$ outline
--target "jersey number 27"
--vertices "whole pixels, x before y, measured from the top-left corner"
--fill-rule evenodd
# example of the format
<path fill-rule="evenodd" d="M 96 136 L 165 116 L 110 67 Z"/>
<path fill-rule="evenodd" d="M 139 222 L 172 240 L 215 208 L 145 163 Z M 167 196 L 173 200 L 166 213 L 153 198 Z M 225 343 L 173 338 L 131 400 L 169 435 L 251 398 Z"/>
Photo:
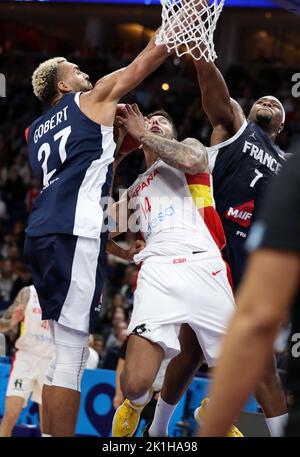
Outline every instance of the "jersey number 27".
<path fill-rule="evenodd" d="M 43 187 L 47 187 L 51 178 L 56 171 L 56 168 L 48 172 L 48 160 L 51 153 L 51 148 L 49 143 L 43 143 L 38 151 L 38 160 L 41 161 L 43 160 L 42 164 L 43 176 Z M 59 153 L 60 159 L 62 163 L 66 160 L 66 144 L 69 137 L 71 133 L 71 126 L 68 126 L 54 135 L 54 142 L 60 139 L 59 148 Z"/>

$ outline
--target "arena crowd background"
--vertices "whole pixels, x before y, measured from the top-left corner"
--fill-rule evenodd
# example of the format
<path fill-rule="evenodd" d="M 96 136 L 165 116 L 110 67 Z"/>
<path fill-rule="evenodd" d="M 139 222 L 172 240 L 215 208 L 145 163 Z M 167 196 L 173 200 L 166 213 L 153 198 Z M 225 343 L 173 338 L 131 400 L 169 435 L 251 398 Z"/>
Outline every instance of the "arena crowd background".
<path fill-rule="evenodd" d="M 42 113 L 43 107 L 33 95 L 31 85 L 31 73 L 40 62 L 54 56 L 63 56 L 76 63 L 86 72 L 94 82 L 102 76 L 128 64 L 144 46 L 160 22 L 160 7 L 155 5 L 130 5 L 23 3 L 6 2 L 0 4 L 0 72 L 6 77 L 6 97 L 0 99 L 0 313 L 12 303 L 20 288 L 31 283 L 31 277 L 24 263 L 22 253 L 26 222 L 34 199 L 39 191 L 39 183 L 33 179 L 29 170 L 24 130 L 37 117 Z M 300 40 L 299 17 L 281 9 L 265 8 L 225 8 L 218 25 L 215 41 L 219 58 L 217 62 L 230 88 L 231 96 L 237 99 L 247 114 L 254 100 L 263 95 L 275 95 L 282 101 L 287 113 L 286 128 L 277 141 L 282 149 L 289 153 L 300 153 L 300 99 L 292 96 L 292 75 L 299 72 L 300 56 Z M 160 107 L 169 112 L 174 119 L 179 131 L 179 140 L 188 136 L 198 138 L 207 146 L 210 135 L 210 126 L 201 106 L 201 101 L 192 61 L 187 57 L 181 60 L 171 56 L 167 62 L 124 100 L 129 103 L 137 102 L 144 114 Z M 94 347 L 99 355 L 99 367 L 112 369 L 116 367 L 119 349 L 126 338 L 126 329 L 132 306 L 136 267 L 108 256 L 108 277 L 105 288 L 102 314 L 94 340 Z M 116 174 L 113 195 L 118 198 L 118 189 L 128 187 L 145 167 L 142 154 L 139 150 L 124 161 Z M 17 328 L 7 334 L 7 355 L 12 356 L 14 352 L 14 342 L 19 332 Z M 285 345 L 278 341 L 278 364 L 284 368 Z M 129 246 L 135 237 L 129 234 L 120 239 L 121 244 Z"/>

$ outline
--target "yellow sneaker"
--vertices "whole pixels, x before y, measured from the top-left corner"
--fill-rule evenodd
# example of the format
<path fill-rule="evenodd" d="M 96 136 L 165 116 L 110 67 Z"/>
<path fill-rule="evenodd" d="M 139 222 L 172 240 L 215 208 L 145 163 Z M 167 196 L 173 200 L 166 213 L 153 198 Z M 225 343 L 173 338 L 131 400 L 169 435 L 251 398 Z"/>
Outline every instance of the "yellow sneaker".
<path fill-rule="evenodd" d="M 126 399 L 122 404 L 116 411 L 113 419 L 112 428 L 112 437 L 132 437 L 134 434 L 139 424 L 140 417 L 141 413 L 146 405 L 148 404 L 152 397 L 153 392 L 152 389 L 149 392 L 149 397 L 145 404 L 141 406 L 134 405 L 134 403 Z"/>
<path fill-rule="evenodd" d="M 241 438 L 244 437 L 244 436 L 238 428 L 234 425 L 232 425 L 227 435 L 227 437 Z"/>
<path fill-rule="evenodd" d="M 206 398 L 201 402 L 201 406 L 195 410 L 194 415 L 194 417 L 199 427 L 203 426 L 206 414 L 206 408 L 209 401 L 209 400 L 210 399 Z M 227 435 L 227 437 L 236 437 L 236 438 L 240 437 L 244 437 L 244 436 L 239 430 L 236 426 L 232 425 Z"/>

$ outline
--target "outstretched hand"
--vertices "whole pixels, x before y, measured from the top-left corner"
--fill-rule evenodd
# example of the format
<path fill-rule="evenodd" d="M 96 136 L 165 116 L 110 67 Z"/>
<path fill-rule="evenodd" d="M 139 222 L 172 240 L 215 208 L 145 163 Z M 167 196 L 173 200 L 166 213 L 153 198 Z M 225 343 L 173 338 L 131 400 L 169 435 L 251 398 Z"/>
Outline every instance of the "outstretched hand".
<path fill-rule="evenodd" d="M 129 135 L 138 141 L 140 141 L 142 136 L 147 132 L 147 126 L 146 119 L 140 111 L 137 104 L 130 105 L 126 104 L 122 110 L 120 116 L 116 116 L 117 121 L 124 125 Z"/>
<path fill-rule="evenodd" d="M 135 138 L 128 132 L 124 123 L 125 118 L 126 114 L 125 110 L 126 104 L 118 104 L 115 118 L 114 127 L 114 138 L 117 145 L 115 157 L 114 168 L 116 168 L 123 159 L 130 154 L 134 152 L 140 148 L 140 142 Z M 124 118 L 123 115 L 123 111 L 124 113 Z"/>

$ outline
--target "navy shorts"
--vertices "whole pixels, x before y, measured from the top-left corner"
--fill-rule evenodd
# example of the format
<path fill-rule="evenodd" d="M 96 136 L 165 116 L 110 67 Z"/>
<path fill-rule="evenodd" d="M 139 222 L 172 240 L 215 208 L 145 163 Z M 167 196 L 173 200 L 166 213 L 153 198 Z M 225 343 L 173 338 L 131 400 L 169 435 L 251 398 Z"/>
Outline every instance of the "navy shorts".
<path fill-rule="evenodd" d="M 87 333 L 93 333 L 101 306 L 101 295 L 105 273 L 105 244 L 103 240 L 80 237 L 64 234 L 55 234 L 38 237 L 32 237 L 26 236 L 24 250 L 25 260 L 32 274 L 33 283 L 37 291 L 42 311 L 42 320 L 54 320 L 67 327 Z"/>
<path fill-rule="evenodd" d="M 226 234 L 226 245 L 222 252 L 223 258 L 228 264 L 230 268 L 232 277 L 233 287 L 234 291 L 236 291 L 243 277 L 245 270 L 247 262 L 248 257 L 248 253 L 245 248 L 246 239 L 238 239 L 236 234 Z"/>

